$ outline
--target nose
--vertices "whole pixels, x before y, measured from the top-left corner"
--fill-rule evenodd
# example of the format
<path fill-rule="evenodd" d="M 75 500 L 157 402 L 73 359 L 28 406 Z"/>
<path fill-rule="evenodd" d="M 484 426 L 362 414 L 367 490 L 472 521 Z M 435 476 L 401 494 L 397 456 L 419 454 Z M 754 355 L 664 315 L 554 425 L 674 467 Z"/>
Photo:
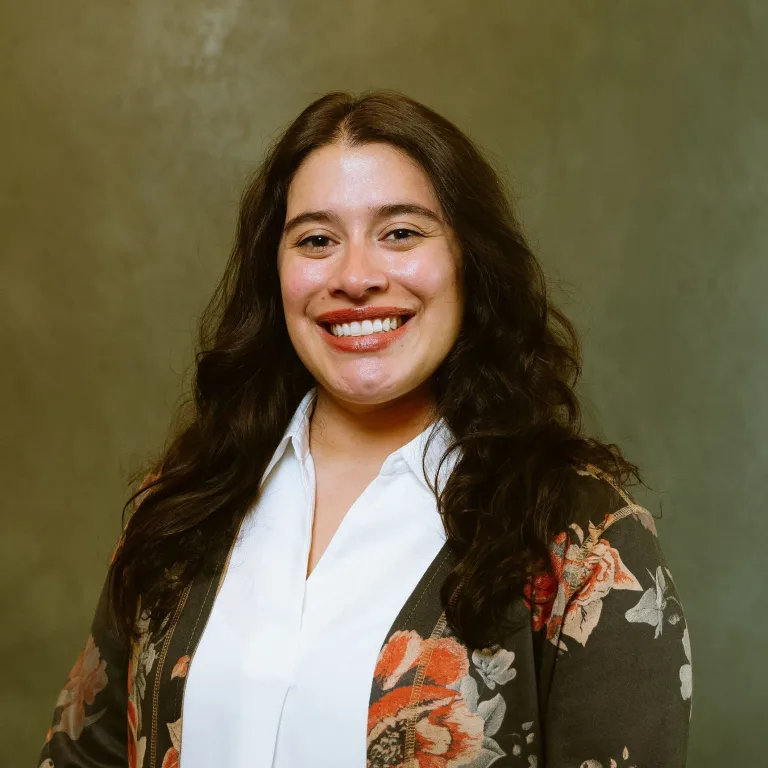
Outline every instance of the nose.
<path fill-rule="evenodd" d="M 362 298 L 369 290 L 385 290 L 388 284 L 388 278 L 385 265 L 377 253 L 374 245 L 363 241 L 354 241 L 350 240 L 346 244 L 328 279 L 327 287 L 332 296 L 342 293 L 351 298 Z"/>

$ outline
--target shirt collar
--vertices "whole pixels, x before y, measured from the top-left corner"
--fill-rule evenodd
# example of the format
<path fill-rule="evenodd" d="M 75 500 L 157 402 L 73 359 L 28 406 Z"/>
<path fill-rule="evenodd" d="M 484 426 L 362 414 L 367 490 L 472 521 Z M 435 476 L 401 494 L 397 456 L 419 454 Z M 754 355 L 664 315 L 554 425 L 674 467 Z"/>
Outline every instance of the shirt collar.
<path fill-rule="evenodd" d="M 292 443 L 297 457 L 304 461 L 309 453 L 309 419 L 308 414 L 314 402 L 317 392 L 316 385 L 306 393 L 293 415 L 289 424 L 262 477 L 262 484 L 283 454 L 288 444 Z"/>
<path fill-rule="evenodd" d="M 396 474 L 401 471 L 411 471 L 422 484 L 429 490 L 428 477 L 435 479 L 438 463 L 453 439 L 452 432 L 442 418 L 432 424 L 406 444 L 388 456 L 382 467 L 381 474 Z M 317 394 L 317 387 L 313 386 L 306 394 L 298 406 L 263 476 L 262 483 L 282 456 L 288 444 L 292 443 L 296 456 L 303 462 L 309 454 L 309 415 Z M 460 457 L 460 447 L 449 454 L 443 464 L 438 483 L 438 491 L 441 491 Z M 422 467 L 422 458 L 426 442 L 432 432 L 436 433 L 428 449 L 426 464 L 426 476 Z"/>
<path fill-rule="evenodd" d="M 453 439 L 452 433 L 445 421 L 441 418 L 388 457 L 387 462 L 395 460 L 397 456 L 405 460 L 407 467 L 429 491 L 428 477 L 435 481 L 438 465 L 441 458 Z M 437 488 L 438 492 L 442 490 L 459 458 L 460 449 L 456 449 L 447 456 L 442 466 Z M 431 433 L 435 433 L 428 448 L 426 460 L 426 475 L 422 466 L 422 460 L 426 444 Z"/>

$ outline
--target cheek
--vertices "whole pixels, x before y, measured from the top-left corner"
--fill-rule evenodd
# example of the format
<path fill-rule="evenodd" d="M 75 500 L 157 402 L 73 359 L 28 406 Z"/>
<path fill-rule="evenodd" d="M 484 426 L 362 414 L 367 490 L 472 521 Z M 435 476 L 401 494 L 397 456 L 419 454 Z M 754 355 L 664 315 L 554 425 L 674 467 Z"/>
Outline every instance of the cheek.
<path fill-rule="evenodd" d="M 415 260 L 400 273 L 400 278 L 405 286 L 426 304 L 449 304 L 453 306 L 458 298 L 458 276 L 454 262 L 445 256 L 441 258 Z"/>
<path fill-rule="evenodd" d="M 317 263 L 309 261 L 303 262 L 288 262 L 283 264 L 280 269 L 280 277 L 281 291 L 286 313 L 291 314 L 302 312 L 310 300 L 324 284 L 325 280 Z"/>

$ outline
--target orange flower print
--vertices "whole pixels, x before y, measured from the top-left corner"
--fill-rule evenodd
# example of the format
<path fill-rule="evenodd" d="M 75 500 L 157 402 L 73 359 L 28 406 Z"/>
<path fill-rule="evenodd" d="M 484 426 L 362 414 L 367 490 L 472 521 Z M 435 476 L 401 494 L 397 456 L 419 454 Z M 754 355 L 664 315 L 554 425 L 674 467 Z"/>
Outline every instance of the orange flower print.
<path fill-rule="evenodd" d="M 167 750 L 163 759 L 161 768 L 179 768 L 180 760 L 181 726 L 181 719 L 172 723 L 168 723 L 167 726 L 171 740 L 172 746 Z"/>
<path fill-rule="evenodd" d="M 62 731 L 75 741 L 80 737 L 84 729 L 95 722 L 104 714 L 105 709 L 85 717 L 85 706 L 94 704 L 96 696 L 107 686 L 106 662 L 100 658 L 100 653 L 91 634 L 88 639 L 85 647 L 73 666 L 66 683 L 57 700 L 56 707 L 62 707 L 59 722 L 52 727 L 51 734 Z"/>
<path fill-rule="evenodd" d="M 555 537 L 550 546 L 550 568 L 535 575 L 525 586 L 523 592 L 523 601 L 532 614 L 531 618 L 533 631 L 538 631 L 546 626 L 550 618 L 555 597 L 558 591 L 558 581 L 562 574 L 567 540 L 567 534 L 563 532 Z"/>
<path fill-rule="evenodd" d="M 382 768 L 401 765 L 405 758 L 404 752 L 405 736 L 408 715 L 415 719 L 415 746 L 416 768 L 452 768 L 468 764 L 479 757 L 483 743 L 484 720 L 479 714 L 470 712 L 466 703 L 457 691 L 442 687 L 425 685 L 421 690 L 420 702 L 412 709 L 408 709 L 411 690 L 410 686 L 403 686 L 389 693 L 377 705 L 372 727 L 368 734 L 368 768 Z"/>
<path fill-rule="evenodd" d="M 599 537 L 607 523 L 603 523 L 599 528 L 590 524 L 589 536 L 585 539 L 579 525 L 571 524 L 579 543 L 569 544 L 558 579 L 558 590 L 553 609 L 553 617 L 547 628 L 547 636 L 551 639 L 556 637 L 557 630 L 561 628 L 562 634 L 571 637 L 584 646 L 598 622 L 602 611 L 602 600 L 614 589 L 642 591 L 640 583 L 624 564 L 617 550 L 605 539 Z"/>
<path fill-rule="evenodd" d="M 368 733 L 368 768 L 382 768 L 401 765 L 406 757 L 404 753 L 406 729 L 409 718 L 414 722 L 414 741 L 415 768 L 457 768 L 471 763 L 480 766 L 488 764 L 484 759 L 484 747 L 486 722 L 482 714 L 471 710 L 460 690 L 464 681 L 471 681 L 466 648 L 450 637 L 426 640 L 413 631 L 399 631 L 394 633 L 379 655 L 374 675 L 375 685 L 381 695 L 369 708 Z M 431 646 L 431 653 L 417 702 L 411 707 L 413 675 L 427 647 L 428 642 Z"/>
<path fill-rule="evenodd" d="M 178 678 L 184 678 L 187 673 L 191 659 L 192 658 L 188 655 L 183 656 L 177 661 L 172 670 L 171 679 Z"/>
<path fill-rule="evenodd" d="M 141 768 L 143 765 L 146 746 L 146 736 L 138 737 L 139 725 L 137 711 L 133 700 L 129 698 L 127 703 L 128 725 L 128 738 L 127 742 L 128 762 L 128 768 Z"/>

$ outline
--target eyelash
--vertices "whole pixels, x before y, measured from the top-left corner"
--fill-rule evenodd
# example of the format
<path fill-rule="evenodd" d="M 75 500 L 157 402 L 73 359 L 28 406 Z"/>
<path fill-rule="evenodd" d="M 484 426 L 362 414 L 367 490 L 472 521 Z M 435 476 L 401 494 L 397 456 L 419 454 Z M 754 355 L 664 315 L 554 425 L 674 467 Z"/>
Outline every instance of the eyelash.
<path fill-rule="evenodd" d="M 400 227 L 390 231 L 386 237 L 397 232 L 406 232 L 411 233 L 411 236 L 404 238 L 398 238 L 393 242 L 402 242 L 410 240 L 413 235 L 417 237 L 423 237 L 422 234 L 412 229 Z M 297 247 L 302 247 L 310 241 L 314 239 L 322 239 L 329 240 L 330 238 L 324 235 L 310 235 L 297 243 Z M 328 246 L 309 246 L 314 250 L 321 250 Z"/>

